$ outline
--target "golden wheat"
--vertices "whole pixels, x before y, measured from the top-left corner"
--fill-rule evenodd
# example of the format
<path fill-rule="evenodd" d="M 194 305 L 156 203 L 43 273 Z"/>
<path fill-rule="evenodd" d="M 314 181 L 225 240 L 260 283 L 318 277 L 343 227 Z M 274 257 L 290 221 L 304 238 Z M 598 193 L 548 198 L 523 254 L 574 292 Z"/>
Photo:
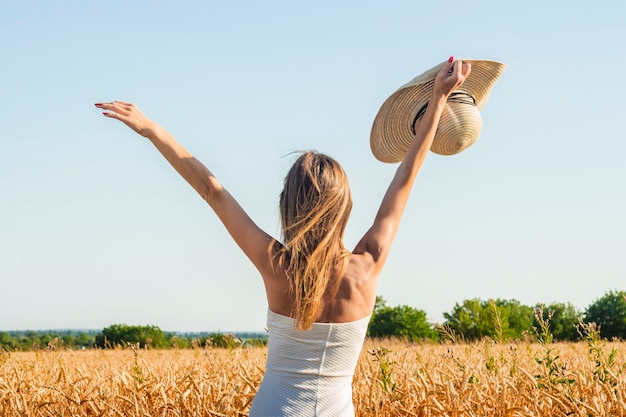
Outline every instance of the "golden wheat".
<path fill-rule="evenodd" d="M 626 343 L 605 343 L 593 346 L 583 343 L 568 343 L 545 345 L 528 343 L 496 344 L 490 341 L 468 344 L 408 344 L 395 340 L 373 340 L 367 339 L 357 367 L 354 382 L 354 402 L 357 416 L 626 416 L 626 366 L 624 350 Z M 140 350 L 133 348 L 112 350 L 13 352 L 0 353 L 0 416 L 245 416 L 262 378 L 267 348 L 163 350 Z"/>

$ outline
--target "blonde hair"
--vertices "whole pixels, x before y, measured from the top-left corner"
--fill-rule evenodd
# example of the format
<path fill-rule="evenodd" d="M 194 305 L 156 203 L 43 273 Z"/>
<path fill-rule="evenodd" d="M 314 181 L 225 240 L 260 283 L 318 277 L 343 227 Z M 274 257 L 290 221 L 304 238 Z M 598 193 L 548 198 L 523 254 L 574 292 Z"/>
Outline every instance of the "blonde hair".
<path fill-rule="evenodd" d="M 291 294 L 293 298 L 292 313 L 296 321 L 296 328 L 302 330 L 309 329 L 315 321 L 321 302 L 331 278 L 339 265 L 340 276 L 335 291 L 337 290 L 346 268 L 349 255 L 343 244 L 343 236 L 352 206 L 352 201 L 347 176 L 342 167 L 332 157 L 312 151 L 302 153 L 293 165 L 284 180 L 284 187 L 280 197 L 280 214 L 283 238 L 283 246 L 278 254 L 279 264 L 284 267 L 290 283 Z"/>

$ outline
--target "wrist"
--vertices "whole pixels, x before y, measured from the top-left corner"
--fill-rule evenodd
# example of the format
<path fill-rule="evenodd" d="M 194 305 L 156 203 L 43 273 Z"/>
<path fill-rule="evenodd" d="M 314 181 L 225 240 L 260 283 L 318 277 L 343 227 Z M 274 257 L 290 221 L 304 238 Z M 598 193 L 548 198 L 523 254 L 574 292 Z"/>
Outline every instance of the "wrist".
<path fill-rule="evenodd" d="M 165 131 L 161 126 L 153 122 L 144 127 L 139 134 L 145 137 L 152 141 L 157 140 L 162 137 Z"/>
<path fill-rule="evenodd" d="M 434 91 L 433 92 L 431 98 L 430 103 L 432 103 L 436 106 L 441 106 L 441 107 L 445 106 L 446 103 L 448 98 L 448 95 L 443 93 L 438 93 Z"/>
<path fill-rule="evenodd" d="M 433 94 L 430 101 L 428 105 L 429 109 L 433 112 L 436 117 L 439 117 L 443 111 L 446 105 L 448 96 L 446 95 Z"/>

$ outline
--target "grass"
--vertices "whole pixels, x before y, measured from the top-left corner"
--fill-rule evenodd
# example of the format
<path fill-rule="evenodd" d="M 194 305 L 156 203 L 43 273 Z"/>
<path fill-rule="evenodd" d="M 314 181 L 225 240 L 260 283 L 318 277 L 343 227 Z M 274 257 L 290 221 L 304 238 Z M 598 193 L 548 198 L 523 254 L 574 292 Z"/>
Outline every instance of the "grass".
<path fill-rule="evenodd" d="M 585 341 L 578 343 L 524 343 L 504 344 L 486 340 L 477 343 L 409 344 L 396 340 L 367 339 L 355 372 L 353 396 L 357 416 L 626 416 L 626 343 L 599 341 L 592 329 L 580 329 Z M 0 416 L 246 416 L 264 372 L 266 348 L 144 350 L 131 345 L 128 349 L 71 351 L 0 352 Z"/>

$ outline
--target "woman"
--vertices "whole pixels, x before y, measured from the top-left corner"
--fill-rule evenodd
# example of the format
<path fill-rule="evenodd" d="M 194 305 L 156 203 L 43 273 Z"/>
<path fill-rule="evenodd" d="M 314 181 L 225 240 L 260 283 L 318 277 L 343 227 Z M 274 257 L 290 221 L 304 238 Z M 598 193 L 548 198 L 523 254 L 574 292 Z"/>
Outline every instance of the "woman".
<path fill-rule="evenodd" d="M 95 106 L 105 110 L 104 115 L 121 121 L 139 134 L 149 139 L 176 170 L 210 205 L 235 241 L 259 271 L 264 282 L 268 304 L 269 345 L 265 375 L 250 410 L 250 416 L 304 415 L 309 416 L 354 416 L 351 382 L 376 298 L 377 281 L 395 235 L 415 178 L 430 148 L 447 98 L 469 76 L 470 66 L 451 57 L 435 78 L 430 102 L 404 159 L 401 163 L 384 197 L 373 223 L 351 253 L 343 246 L 343 235 L 352 205 L 347 177 L 339 164 L 330 157 L 312 152 L 301 154 L 286 176 L 280 199 L 280 211 L 283 239 L 282 244 L 259 228 L 205 166 L 196 159 L 165 130 L 147 117 L 133 104 L 123 102 L 99 103 Z"/>

